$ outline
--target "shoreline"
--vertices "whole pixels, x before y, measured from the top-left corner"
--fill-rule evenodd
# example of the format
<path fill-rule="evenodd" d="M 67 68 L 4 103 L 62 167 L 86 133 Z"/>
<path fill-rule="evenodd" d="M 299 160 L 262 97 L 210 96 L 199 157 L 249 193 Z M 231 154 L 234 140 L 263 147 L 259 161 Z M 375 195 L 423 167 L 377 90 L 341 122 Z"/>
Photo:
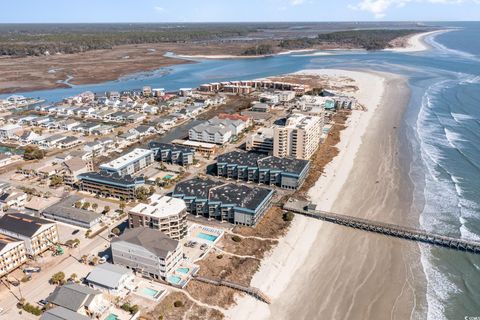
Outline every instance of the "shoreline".
<path fill-rule="evenodd" d="M 227 317 L 237 319 L 266 319 L 270 318 L 289 319 L 287 315 L 309 320 L 321 310 L 325 318 L 338 317 L 337 312 L 347 312 L 341 318 L 348 317 L 352 303 L 337 311 L 338 306 L 349 297 L 355 289 L 355 283 L 359 278 L 345 282 L 341 280 L 334 281 L 329 288 L 330 292 L 324 292 L 323 284 L 338 266 L 332 265 L 334 260 L 342 256 L 339 252 L 352 250 L 342 239 L 353 236 L 377 240 L 376 236 L 361 232 L 345 229 L 323 222 L 310 220 L 302 216 L 296 216 L 287 235 L 279 241 L 279 245 L 263 260 L 260 269 L 254 276 L 251 283 L 270 296 L 274 301 L 271 306 L 263 305 L 248 297 L 242 297 L 237 300 L 237 305 L 228 310 Z M 355 95 L 359 101 L 369 109 L 365 112 L 354 110 L 347 123 L 350 124 L 341 133 L 341 140 L 336 146 L 340 152 L 325 168 L 324 172 L 318 181 L 309 191 L 310 199 L 322 210 L 344 212 L 359 204 L 343 203 L 341 195 L 349 196 L 348 184 L 355 172 L 361 171 L 366 166 L 356 160 L 368 145 L 369 141 L 364 137 L 371 134 L 371 128 L 378 119 L 378 114 L 385 109 L 385 96 L 397 84 L 406 80 L 396 75 L 379 73 L 327 69 L 325 70 L 303 70 L 296 74 L 314 73 L 325 75 L 350 77 L 356 81 L 360 89 Z M 349 265 L 348 269 L 336 275 L 340 279 L 354 273 L 369 273 L 370 266 L 357 252 L 349 252 L 353 255 L 347 259 L 358 260 L 362 267 L 355 271 L 355 266 Z M 370 302 L 357 301 L 355 305 L 360 313 L 371 309 Z M 313 295 L 320 296 L 331 304 L 307 302 L 305 298 Z M 402 307 L 411 308 L 412 297 L 402 296 L 399 300 Z M 311 273 L 324 273 L 325 279 L 319 277 L 316 282 L 311 280 Z M 386 316 L 385 305 L 380 306 L 376 310 L 382 314 L 375 317 Z M 398 240 L 388 239 L 388 246 L 397 246 Z M 375 295 L 376 291 L 371 289 L 364 295 Z M 404 246 L 416 245 L 400 243 L 401 252 Z M 392 293 L 386 292 L 386 296 L 395 296 L 398 292 Z M 374 315 L 369 312 L 363 316 L 370 318 Z M 396 286 L 393 290 L 386 287 L 386 291 L 398 291 Z M 402 109 L 406 108 L 407 102 L 403 101 Z M 365 249 L 368 255 L 377 255 Z M 319 247 L 315 244 L 332 244 Z M 361 280 L 359 286 L 367 286 Z M 346 291 L 339 293 L 346 288 L 351 288 Z M 373 202 L 370 209 L 375 208 Z M 375 282 L 368 284 L 375 286 Z"/>
<path fill-rule="evenodd" d="M 402 47 L 398 46 L 391 48 L 384 49 L 383 51 L 393 52 L 400 53 L 409 53 L 426 51 L 432 48 L 425 40 L 427 37 L 451 31 L 451 29 L 444 29 L 432 31 L 416 34 L 406 37 L 405 41 L 407 46 Z"/>

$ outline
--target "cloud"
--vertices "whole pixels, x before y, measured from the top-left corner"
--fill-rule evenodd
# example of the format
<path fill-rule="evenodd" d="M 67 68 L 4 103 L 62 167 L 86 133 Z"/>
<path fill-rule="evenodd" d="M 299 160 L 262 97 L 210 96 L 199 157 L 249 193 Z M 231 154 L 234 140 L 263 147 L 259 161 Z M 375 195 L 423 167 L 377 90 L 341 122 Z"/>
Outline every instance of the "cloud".
<path fill-rule="evenodd" d="M 159 12 L 164 11 L 164 8 L 159 6 L 155 6 L 154 9 L 154 10 Z"/>
<path fill-rule="evenodd" d="M 290 0 L 289 3 L 290 1 L 290 5 L 295 6 L 297 6 L 302 4 L 306 1 L 302 0 Z"/>
<path fill-rule="evenodd" d="M 460 4 L 467 1 L 472 1 L 478 3 L 479 0 L 361 0 L 360 2 L 354 5 L 348 5 L 348 8 L 355 10 L 366 11 L 372 13 L 375 17 L 379 19 L 385 17 L 388 10 L 394 7 L 398 8 L 403 7 L 412 2 L 425 2 L 435 4 Z"/>

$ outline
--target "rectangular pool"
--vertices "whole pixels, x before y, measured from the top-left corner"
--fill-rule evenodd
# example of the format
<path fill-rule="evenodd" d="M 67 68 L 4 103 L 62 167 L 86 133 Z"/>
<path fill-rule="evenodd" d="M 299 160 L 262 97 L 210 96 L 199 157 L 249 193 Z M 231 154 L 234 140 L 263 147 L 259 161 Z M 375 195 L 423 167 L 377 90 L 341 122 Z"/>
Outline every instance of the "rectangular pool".
<path fill-rule="evenodd" d="M 188 273 L 190 269 L 185 267 L 181 267 L 183 268 L 178 268 L 177 271 L 183 274 L 188 274 Z"/>
<path fill-rule="evenodd" d="M 182 280 L 181 277 L 177 276 L 170 276 L 168 279 L 169 282 L 175 284 L 177 284 L 178 285 L 181 281 Z"/>
<path fill-rule="evenodd" d="M 153 299 L 157 299 L 160 293 L 160 292 L 154 289 L 146 287 L 147 288 L 143 288 L 143 293 L 153 298 Z"/>
<path fill-rule="evenodd" d="M 203 233 L 204 232 L 199 232 L 196 237 L 209 241 L 213 242 L 219 237 L 214 235 Z"/>

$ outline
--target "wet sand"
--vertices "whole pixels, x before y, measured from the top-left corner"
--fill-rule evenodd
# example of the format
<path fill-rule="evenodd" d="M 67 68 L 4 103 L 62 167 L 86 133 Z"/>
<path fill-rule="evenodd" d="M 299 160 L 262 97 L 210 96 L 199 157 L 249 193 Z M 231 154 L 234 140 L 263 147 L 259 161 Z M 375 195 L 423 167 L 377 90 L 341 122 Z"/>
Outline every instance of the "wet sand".
<path fill-rule="evenodd" d="M 258 273 L 254 277 L 251 283 L 271 296 L 273 302 L 269 307 L 248 297 L 238 299 L 238 305 L 229 311 L 227 317 L 234 319 L 396 319 L 425 318 L 425 279 L 420 262 L 420 252 L 416 243 L 334 225 L 300 216 L 296 216 L 293 224 L 286 237 L 280 241 L 279 246 L 264 260 Z M 320 209 L 387 222 L 414 226 L 418 225 L 418 212 L 411 208 L 413 187 L 408 177 L 408 164 L 399 159 L 408 159 L 404 152 L 399 139 L 403 115 L 409 100 L 409 88 L 404 78 L 392 74 L 327 70 L 310 70 L 307 72 L 354 78 L 359 85 L 358 100 L 369 108 L 367 112 L 353 111 L 347 129 L 341 132 L 340 153 L 326 168 L 325 172 L 309 192 L 310 198 Z"/>
<path fill-rule="evenodd" d="M 295 272 L 300 276 L 291 282 L 286 291 L 271 306 L 271 319 L 406 319 L 422 317 L 425 311 L 424 277 L 420 263 L 420 253 L 416 243 L 323 223 L 314 245 L 328 250 L 311 250 L 309 257 L 303 266 Z M 396 77 L 387 77 L 384 96 L 381 104 L 370 122 L 362 144 L 355 158 L 355 162 L 346 182 L 331 208 L 334 212 L 399 224 L 416 225 L 418 220 L 418 213 L 411 211 L 412 196 L 412 186 L 408 178 L 408 173 L 399 161 L 399 144 L 397 130 L 400 130 L 402 116 L 408 101 L 408 89 L 403 79 Z"/>

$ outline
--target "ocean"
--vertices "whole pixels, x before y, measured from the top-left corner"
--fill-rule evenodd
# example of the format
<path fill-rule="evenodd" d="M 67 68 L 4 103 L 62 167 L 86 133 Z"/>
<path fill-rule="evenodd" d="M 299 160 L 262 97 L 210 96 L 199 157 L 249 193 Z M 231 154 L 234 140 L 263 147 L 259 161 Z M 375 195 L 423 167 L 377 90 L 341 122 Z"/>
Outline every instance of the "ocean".
<path fill-rule="evenodd" d="M 209 82 L 250 79 L 295 72 L 303 69 L 324 68 L 370 69 L 401 74 L 407 77 L 411 92 L 411 99 L 399 134 L 405 145 L 405 154 L 402 158 L 415 187 L 414 206 L 421 214 L 416 224 L 431 232 L 480 240 L 480 38 L 480 22 L 438 22 L 433 25 L 449 27 L 451 31 L 429 37 L 426 41 L 433 47 L 428 52 L 410 53 L 349 51 L 332 51 L 330 55 L 292 54 L 256 59 L 216 60 L 200 60 L 196 63 L 163 68 L 153 72 L 137 74 L 101 84 L 75 86 L 71 88 L 22 93 L 30 97 L 39 97 L 52 102 L 88 90 L 99 92 L 140 88 L 145 85 L 173 90 L 183 87 L 195 87 L 202 83 Z M 422 263 L 427 279 L 428 319 L 462 319 L 466 316 L 480 316 L 480 256 L 451 250 L 421 245 Z"/>

